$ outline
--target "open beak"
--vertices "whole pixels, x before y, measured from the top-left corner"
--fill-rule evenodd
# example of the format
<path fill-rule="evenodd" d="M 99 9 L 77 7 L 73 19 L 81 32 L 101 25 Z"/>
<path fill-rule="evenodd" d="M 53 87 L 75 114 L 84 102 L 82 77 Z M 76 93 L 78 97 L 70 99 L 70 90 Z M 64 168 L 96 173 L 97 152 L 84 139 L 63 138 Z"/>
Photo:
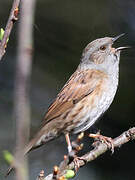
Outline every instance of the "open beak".
<path fill-rule="evenodd" d="M 112 39 L 113 43 L 114 42 L 121 37 L 125 35 L 125 33 L 123 33 L 113 38 Z M 130 48 L 132 47 L 126 46 L 124 47 L 122 47 L 116 48 L 116 51 L 121 51 L 121 50 Z"/>

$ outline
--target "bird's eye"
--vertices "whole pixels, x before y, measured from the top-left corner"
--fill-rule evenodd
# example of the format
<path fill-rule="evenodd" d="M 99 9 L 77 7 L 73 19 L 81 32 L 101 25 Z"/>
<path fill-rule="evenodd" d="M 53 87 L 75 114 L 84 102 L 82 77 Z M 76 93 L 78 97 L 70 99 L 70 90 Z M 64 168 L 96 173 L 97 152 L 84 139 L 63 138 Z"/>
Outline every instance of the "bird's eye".
<path fill-rule="evenodd" d="M 102 46 L 101 45 L 100 50 L 104 51 L 106 48 L 106 46 Z"/>

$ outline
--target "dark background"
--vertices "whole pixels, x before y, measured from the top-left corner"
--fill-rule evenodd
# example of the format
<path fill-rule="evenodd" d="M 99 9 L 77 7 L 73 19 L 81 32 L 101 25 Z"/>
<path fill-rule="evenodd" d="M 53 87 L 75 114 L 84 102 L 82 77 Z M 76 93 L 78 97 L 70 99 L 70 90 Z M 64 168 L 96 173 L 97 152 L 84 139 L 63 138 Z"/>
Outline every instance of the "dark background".
<path fill-rule="evenodd" d="M 91 41 L 97 38 L 108 36 L 113 37 L 122 33 L 126 33 L 115 45 L 115 47 L 128 45 L 133 48 L 124 51 L 121 55 L 120 72 L 120 81 L 118 90 L 114 102 L 101 120 L 96 123 L 94 127 L 90 128 L 89 132 L 96 132 L 99 128 L 102 134 L 108 136 L 115 137 L 134 125 L 135 97 L 135 38 L 135 0 L 58 0 L 38 0 L 36 5 L 35 24 L 33 24 L 34 32 L 34 56 L 31 80 L 30 98 L 31 102 L 31 136 L 35 133 L 47 108 L 66 81 L 74 71 L 79 63 L 83 48 Z M 13 153 L 15 145 L 15 123 L 13 114 L 14 92 L 14 84 L 17 42 L 17 22 L 13 29 L 8 45 L 7 52 L 0 64 L 0 179 L 4 179 L 4 174 L 8 166 L 3 157 L 3 150 L 7 150 Z M 94 180 L 135 180 L 135 169 L 134 165 L 135 157 L 135 146 L 134 142 L 130 142 L 119 149 L 116 149 L 113 155 L 109 152 L 103 155 L 94 161 L 81 168 L 75 179 Z M 41 148 L 30 153 L 29 157 L 30 179 L 35 179 L 41 169 L 45 169 L 45 174 L 50 173 L 54 165 L 58 165 L 67 151 L 64 138 L 61 137 Z M 12 2 L 9 0 L 0 0 L 0 27 L 5 27 L 11 7 Z M 91 141 L 85 137 L 84 153 L 90 149 Z M 14 179 L 13 173 L 7 180 Z"/>

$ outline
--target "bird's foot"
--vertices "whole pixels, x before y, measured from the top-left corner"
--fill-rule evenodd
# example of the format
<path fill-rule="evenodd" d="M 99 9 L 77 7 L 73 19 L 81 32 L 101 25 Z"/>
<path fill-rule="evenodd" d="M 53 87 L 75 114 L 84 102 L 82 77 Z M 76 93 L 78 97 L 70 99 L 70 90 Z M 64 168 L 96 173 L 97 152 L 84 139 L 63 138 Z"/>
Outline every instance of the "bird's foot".
<path fill-rule="evenodd" d="M 84 158 L 80 157 L 78 157 L 75 153 L 75 151 L 71 151 L 73 152 L 69 153 L 69 157 L 68 155 L 69 159 L 69 163 L 68 163 L 69 165 L 72 161 L 74 163 L 74 167 L 76 173 L 80 167 L 80 161 L 84 161 L 84 165 L 86 162 L 86 160 Z"/>
<path fill-rule="evenodd" d="M 83 158 L 81 157 L 75 156 L 74 159 L 73 158 L 75 172 L 77 172 L 80 167 L 80 161 L 84 161 L 84 163 L 85 165 L 87 161 Z"/>
<path fill-rule="evenodd" d="M 66 158 L 63 159 L 66 161 L 67 161 L 67 157 L 68 157 L 68 164 L 71 164 L 69 163 L 74 162 L 75 171 L 77 172 L 80 166 L 79 163 L 80 160 L 83 160 L 85 164 L 85 162 L 87 161 L 82 158 L 77 156 L 76 154 L 81 150 L 82 150 L 83 146 L 83 144 L 81 144 L 81 140 L 83 139 L 84 135 L 83 131 L 82 133 L 81 133 L 78 135 L 76 140 L 74 142 L 73 140 L 71 144 L 68 132 L 65 137 L 66 137 L 66 141 L 68 145 L 68 156 L 65 156 Z"/>
<path fill-rule="evenodd" d="M 111 152 L 114 153 L 114 146 L 113 139 L 109 137 L 104 136 L 102 135 L 98 132 L 97 134 L 89 134 L 89 137 L 93 138 L 100 141 L 101 142 L 106 144 L 109 149 L 111 149 Z"/>

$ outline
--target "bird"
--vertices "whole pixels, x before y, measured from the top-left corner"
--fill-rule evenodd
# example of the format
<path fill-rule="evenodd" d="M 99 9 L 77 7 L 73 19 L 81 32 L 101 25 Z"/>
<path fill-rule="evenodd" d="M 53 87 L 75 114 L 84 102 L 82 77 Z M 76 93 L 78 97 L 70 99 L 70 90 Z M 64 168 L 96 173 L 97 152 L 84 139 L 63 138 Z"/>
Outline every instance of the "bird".
<path fill-rule="evenodd" d="M 59 93 L 53 102 L 49 107 L 47 111 L 41 124 L 41 127 L 37 133 L 28 144 L 24 150 L 24 155 L 30 151 L 43 145 L 61 135 L 64 133 L 68 147 L 69 154 L 72 150 L 72 146 L 70 142 L 69 134 L 75 134 L 86 131 L 89 128 L 101 117 L 111 104 L 115 96 L 117 90 L 119 78 L 119 72 L 120 54 L 122 50 L 129 47 L 120 47 L 116 48 L 112 47 L 115 41 L 125 34 L 121 34 L 115 37 L 105 37 L 97 39 L 91 42 L 87 45 L 83 51 L 80 62 L 75 72 L 71 76 Z M 13 168 L 13 165 L 7 170 L 7 176 Z"/>

